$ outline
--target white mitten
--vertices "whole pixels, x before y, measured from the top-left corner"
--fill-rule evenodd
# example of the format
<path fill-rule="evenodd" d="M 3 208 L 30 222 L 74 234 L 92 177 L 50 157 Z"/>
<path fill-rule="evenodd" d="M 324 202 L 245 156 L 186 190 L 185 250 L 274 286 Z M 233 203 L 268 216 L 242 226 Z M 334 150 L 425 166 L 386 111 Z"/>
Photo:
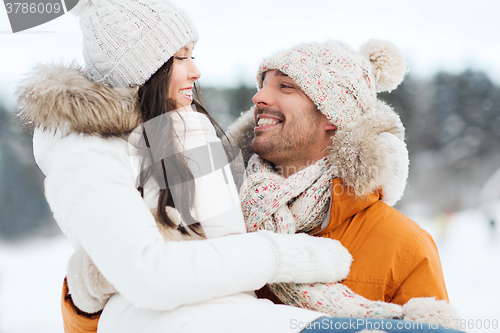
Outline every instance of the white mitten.
<path fill-rule="evenodd" d="M 459 324 L 460 318 L 453 307 L 446 300 L 438 300 L 434 297 L 420 297 L 411 299 L 403 306 L 405 314 L 404 320 L 414 321 L 440 325 L 449 328 L 460 329 Z"/>
<path fill-rule="evenodd" d="M 67 274 L 67 278 L 68 288 L 74 304 L 77 308 L 84 312 L 91 314 L 98 312 L 103 309 L 109 299 L 116 291 L 114 287 L 107 281 L 97 268 L 88 255 L 82 248 L 78 248 L 68 261 Z"/>
<path fill-rule="evenodd" d="M 275 249 L 277 268 L 276 275 L 267 283 L 287 282 L 302 283 L 331 282 L 337 282 L 347 277 L 349 273 L 352 257 L 348 251 L 343 247 L 339 241 L 320 237 L 315 237 L 305 234 L 277 234 L 270 231 L 260 230 L 257 233 L 265 237 L 271 242 Z"/>

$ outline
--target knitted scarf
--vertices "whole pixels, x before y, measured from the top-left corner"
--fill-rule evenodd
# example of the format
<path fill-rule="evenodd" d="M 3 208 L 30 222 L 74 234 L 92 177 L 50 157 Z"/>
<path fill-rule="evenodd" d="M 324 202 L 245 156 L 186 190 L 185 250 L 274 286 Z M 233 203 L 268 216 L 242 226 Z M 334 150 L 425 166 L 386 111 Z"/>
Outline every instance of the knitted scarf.
<path fill-rule="evenodd" d="M 309 232 L 321 224 L 327 215 L 331 192 L 331 182 L 334 177 L 333 172 L 327 157 L 319 160 L 287 178 L 282 177 L 269 162 L 254 154 L 249 160 L 247 168 L 247 176 L 241 189 L 240 196 L 243 212 L 248 231 L 269 230 L 279 233 Z"/>
<path fill-rule="evenodd" d="M 247 175 L 240 192 L 240 197 L 244 216 L 248 231 L 269 230 L 279 233 L 291 233 L 311 231 L 323 222 L 328 212 L 331 194 L 331 182 L 334 176 L 328 157 L 323 158 L 286 178 L 282 177 L 271 164 L 257 155 L 253 155 L 248 162 Z M 335 317 L 403 318 L 404 314 L 403 307 L 395 304 L 369 300 L 353 292 L 346 286 L 338 282 L 329 284 L 306 284 L 286 283 L 268 284 L 269 289 L 285 304 L 309 309 L 322 312 Z"/>

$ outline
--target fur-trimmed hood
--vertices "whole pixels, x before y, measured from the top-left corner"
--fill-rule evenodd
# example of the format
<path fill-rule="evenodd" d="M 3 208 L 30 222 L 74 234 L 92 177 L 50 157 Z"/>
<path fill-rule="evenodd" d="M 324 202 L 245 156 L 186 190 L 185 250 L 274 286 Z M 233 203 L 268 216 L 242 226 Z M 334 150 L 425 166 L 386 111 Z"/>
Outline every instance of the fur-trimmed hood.
<path fill-rule="evenodd" d="M 22 82 L 17 92 L 18 102 L 18 114 L 24 126 L 69 133 L 98 134 L 105 137 L 127 135 L 142 122 L 138 102 L 138 88 L 114 88 L 102 83 L 97 83 L 88 79 L 84 70 L 74 62 L 68 65 L 52 64 L 39 64 Z M 331 162 L 337 175 L 360 196 L 367 194 L 383 185 L 384 201 L 392 205 L 401 198 L 405 188 L 408 174 L 408 155 L 404 139 L 404 128 L 397 114 L 385 103 L 379 101 L 368 112 L 341 130 L 336 130 L 330 150 Z M 251 146 L 255 124 L 253 108 L 241 115 L 229 129 L 228 134 L 241 149 L 246 163 L 253 153 Z"/>
<path fill-rule="evenodd" d="M 17 91 L 18 103 L 18 114 L 24 126 L 69 133 L 99 134 L 105 137 L 120 136 L 130 133 L 141 121 L 141 117 L 138 107 L 138 88 L 114 88 L 102 83 L 94 82 L 88 79 L 84 70 L 74 62 L 68 65 L 48 64 L 39 64 L 34 69 L 23 81 Z"/>
<path fill-rule="evenodd" d="M 334 142 L 330 148 L 330 159 L 336 175 L 342 179 L 344 183 L 352 188 L 357 196 L 364 196 L 383 186 L 383 201 L 390 205 L 394 205 L 402 196 L 406 185 L 409 164 L 407 148 L 404 142 L 404 128 L 398 115 L 388 105 L 381 101 L 377 101 L 371 109 L 355 121 L 349 124 L 345 128 L 337 130 L 332 138 Z M 241 148 L 244 160 L 247 161 L 254 152 L 250 146 L 254 136 L 253 130 L 255 126 L 254 107 L 243 113 L 229 128 L 227 134 Z"/>

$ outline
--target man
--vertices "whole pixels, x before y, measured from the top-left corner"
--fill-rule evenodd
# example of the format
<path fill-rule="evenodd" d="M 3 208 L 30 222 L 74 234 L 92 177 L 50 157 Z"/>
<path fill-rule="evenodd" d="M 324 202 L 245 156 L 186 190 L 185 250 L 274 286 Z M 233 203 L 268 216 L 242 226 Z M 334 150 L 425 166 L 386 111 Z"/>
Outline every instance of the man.
<path fill-rule="evenodd" d="M 230 130 L 230 135 L 237 140 L 247 158 L 254 152 L 248 166 L 247 188 L 243 188 L 240 194 L 248 230 L 269 229 L 279 232 L 308 232 L 313 235 L 337 239 L 349 250 L 354 259 L 349 276 L 342 282 L 354 291 L 368 299 L 403 304 L 416 297 L 435 297 L 439 300 L 448 300 L 438 252 L 431 236 L 414 222 L 389 205 L 393 205 L 401 196 L 406 183 L 408 163 L 402 124 L 392 109 L 376 98 L 376 92 L 394 89 L 402 80 L 405 73 L 404 59 L 391 43 L 372 40 L 363 46 L 360 55 L 341 42 L 301 44 L 267 58 L 262 63 L 257 77 L 259 90 L 253 98 L 255 108 L 243 115 Z M 324 163 L 321 175 L 309 171 L 319 163 Z M 278 302 L 265 288 L 259 294 Z M 285 222 L 288 215 L 293 217 L 291 222 Z M 276 175 L 264 177 L 262 172 Z"/>
<path fill-rule="evenodd" d="M 333 124 L 331 120 L 326 120 L 310 98 L 291 76 L 287 76 L 285 71 L 271 69 L 263 71 L 261 89 L 254 99 L 257 108 L 253 118 L 261 123 L 255 131 L 255 136 L 251 148 L 272 164 L 277 171 L 288 178 L 301 173 L 300 169 L 317 160 L 324 161 L 326 157 L 331 156 L 326 149 L 333 146 L 330 138 L 333 134 L 337 139 L 341 135 L 356 134 L 359 140 L 360 133 L 355 130 L 349 132 L 349 126 L 340 122 Z M 340 199 L 346 198 L 348 202 L 347 208 L 357 209 L 354 215 L 345 220 L 349 222 L 369 220 L 365 215 L 375 215 L 371 206 L 379 208 L 382 213 L 392 212 L 391 208 L 381 202 L 381 192 L 377 190 L 378 185 L 384 184 L 384 188 L 391 187 L 387 170 L 375 170 L 374 166 L 380 168 L 387 163 L 388 154 L 380 149 L 375 152 L 381 156 L 378 163 L 369 160 L 365 175 L 354 173 L 352 178 L 351 187 L 360 194 L 368 193 L 367 197 L 361 200 L 349 193 L 344 182 L 349 181 L 349 169 L 344 166 L 353 156 L 346 150 L 344 156 L 336 159 L 337 163 L 324 162 L 341 177 L 336 179 L 332 176 L 326 183 L 326 190 L 323 182 L 318 190 L 323 193 L 331 193 L 331 211 L 328 225 L 325 229 L 317 225 L 315 232 L 336 238 L 330 232 L 331 219 L 346 218 L 339 213 L 335 203 Z M 363 135 L 362 149 L 371 148 L 366 143 L 374 139 L 387 142 L 382 148 L 392 148 L 391 142 L 396 147 L 403 134 L 397 127 L 399 119 L 389 110 L 386 115 L 391 121 L 381 122 L 372 126 L 377 128 L 371 134 Z M 63 299 L 63 316 L 81 331 L 96 332 L 98 316 L 90 317 L 78 311 L 68 299 Z M 325 196 L 321 194 L 321 205 L 315 205 L 321 210 L 317 215 L 306 215 L 306 220 L 316 222 L 325 220 L 329 204 L 325 206 Z M 369 243 L 355 243 L 349 250 L 353 252 L 355 266 L 360 261 L 359 254 L 366 255 L 356 247 L 373 251 Z M 383 234 L 385 222 L 390 221 L 403 220 L 401 215 L 394 219 L 386 219 L 382 216 L 378 217 L 369 216 L 384 226 L 378 233 Z M 394 235 L 407 235 L 410 228 L 419 228 L 408 220 L 404 220 L 405 226 Z M 428 256 L 432 265 L 439 264 L 439 259 L 431 256 L 438 253 L 431 250 Z M 400 253 L 398 248 L 381 251 L 384 256 Z M 379 270 L 384 273 L 391 270 L 391 266 L 383 262 Z M 366 268 L 366 276 L 370 277 L 377 272 Z M 399 238 L 397 236 L 385 236 L 384 242 Z M 427 296 L 417 290 L 411 297 Z M 339 195 L 335 190 L 338 186 L 346 191 Z M 376 284 L 371 284 L 368 289 L 380 290 Z M 399 178 L 406 180 L 406 172 L 400 172 Z M 385 134 L 400 136 L 392 141 Z M 358 208 L 359 202 L 365 203 L 364 211 Z M 365 123 L 377 118 L 363 117 Z M 429 282 L 442 282 L 442 276 Z M 430 290 L 429 294 L 435 296 L 440 293 Z M 394 185 L 393 192 L 398 193 L 398 185 Z M 391 166 L 390 172 L 397 171 L 397 167 Z M 443 283 L 442 289 L 445 295 L 442 299 L 447 299 Z M 413 257 L 406 260 L 412 265 Z M 337 149 L 335 154 L 340 153 L 342 149 Z M 375 257 L 369 252 L 370 260 Z M 360 235 L 367 232 L 363 231 L 357 232 Z M 339 236 L 341 242 L 347 241 Z M 400 280 L 399 274 L 394 280 Z M 344 140 L 352 144 L 354 141 Z M 393 195 L 392 200 L 399 194 Z M 357 153 L 359 158 L 359 151 L 354 149 Z M 351 268 L 351 275 L 355 270 Z M 346 148 L 345 144 L 339 146 Z"/>

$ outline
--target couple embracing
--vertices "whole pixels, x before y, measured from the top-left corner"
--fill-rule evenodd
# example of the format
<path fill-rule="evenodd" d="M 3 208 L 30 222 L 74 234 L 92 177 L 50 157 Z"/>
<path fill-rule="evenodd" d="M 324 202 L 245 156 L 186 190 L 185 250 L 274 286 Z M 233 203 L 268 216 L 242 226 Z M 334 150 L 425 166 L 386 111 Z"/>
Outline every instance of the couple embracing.
<path fill-rule="evenodd" d="M 392 90 L 403 80 L 406 69 L 403 57 L 392 43 L 372 39 L 357 52 L 341 41 L 299 44 L 264 59 L 257 73 L 258 93 L 252 98 L 255 106 L 240 117 L 225 135 L 200 102 L 196 82 L 201 75 L 191 56 L 199 35 L 187 14 L 166 0 L 81 0 L 73 12 L 79 16 L 83 33 L 85 70 L 73 65 L 38 65 L 19 88 L 19 116 L 34 129 L 34 156 L 45 177 L 45 194 L 57 222 L 75 249 L 63 284 L 62 307 L 65 332 L 355 332 L 376 327 L 388 332 L 441 332 L 449 321 L 456 317 L 448 299 L 436 246 L 428 233 L 391 206 L 402 196 L 407 179 L 408 161 L 403 125 L 395 112 L 376 97 L 376 92 Z M 233 159 L 225 154 L 239 149 L 246 169 L 242 184 L 234 179 Z M 417 323 L 408 330 L 407 322 Z"/>

